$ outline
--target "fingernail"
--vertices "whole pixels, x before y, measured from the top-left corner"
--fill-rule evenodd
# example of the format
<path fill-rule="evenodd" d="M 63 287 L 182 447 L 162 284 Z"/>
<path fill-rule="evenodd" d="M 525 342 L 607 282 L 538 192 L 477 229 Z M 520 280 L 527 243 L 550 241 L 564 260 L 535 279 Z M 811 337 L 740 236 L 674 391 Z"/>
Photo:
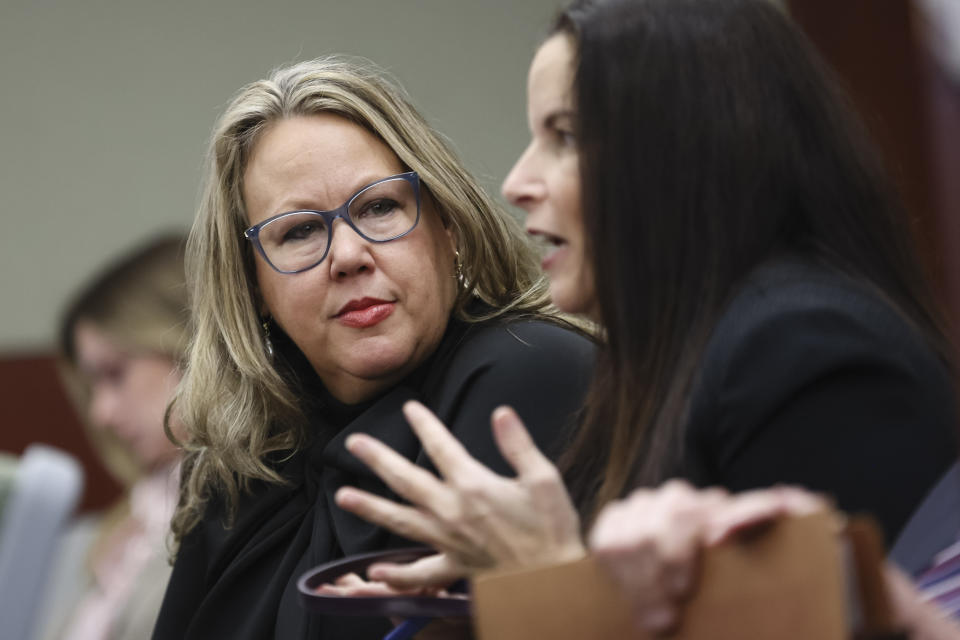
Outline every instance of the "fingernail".
<path fill-rule="evenodd" d="M 345 446 L 350 453 L 356 454 L 363 451 L 364 439 L 362 435 L 358 434 L 352 434 L 345 439 Z"/>
<path fill-rule="evenodd" d="M 641 627 L 653 631 L 660 631 L 668 628 L 674 623 L 675 617 L 675 613 L 673 609 L 668 607 L 658 607 L 639 614 L 639 619 Z"/>

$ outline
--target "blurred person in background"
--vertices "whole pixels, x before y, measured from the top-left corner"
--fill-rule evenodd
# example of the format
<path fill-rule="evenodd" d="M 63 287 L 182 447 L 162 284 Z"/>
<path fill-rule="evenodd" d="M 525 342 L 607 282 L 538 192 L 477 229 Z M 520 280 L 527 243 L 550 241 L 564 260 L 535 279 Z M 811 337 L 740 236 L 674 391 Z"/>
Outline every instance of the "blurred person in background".
<path fill-rule="evenodd" d="M 164 413 L 178 383 L 188 341 L 188 315 L 184 265 L 185 236 L 169 235 L 150 241 L 108 266 L 73 297 L 61 319 L 59 337 L 64 381 L 85 422 L 90 440 L 105 466 L 126 489 L 120 502 L 87 525 L 88 536 L 77 530 L 66 538 L 82 542 L 67 547 L 84 555 L 79 573 L 71 576 L 70 565 L 77 566 L 76 558 L 63 557 L 51 580 L 54 589 L 44 639 L 131 640 L 150 637 L 170 572 L 167 536 L 176 501 L 179 452 L 164 431 Z"/>

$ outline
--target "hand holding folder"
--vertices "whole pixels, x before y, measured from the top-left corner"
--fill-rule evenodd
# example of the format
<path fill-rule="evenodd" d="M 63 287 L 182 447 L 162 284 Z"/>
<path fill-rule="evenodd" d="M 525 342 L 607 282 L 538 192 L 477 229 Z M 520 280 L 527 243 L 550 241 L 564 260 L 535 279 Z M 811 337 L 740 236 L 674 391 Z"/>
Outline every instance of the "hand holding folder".
<path fill-rule="evenodd" d="M 733 541 L 705 550 L 697 592 L 686 605 L 681 626 L 671 638 L 679 640 L 737 640 L 762 639 L 793 640 L 897 637 L 882 578 L 882 549 L 877 532 L 867 521 L 852 520 L 843 536 L 837 536 L 834 515 L 825 512 L 797 518 L 783 518 L 746 542 Z M 637 630 L 622 593 L 590 557 L 575 562 L 531 570 L 477 576 L 473 585 L 473 614 L 479 640 L 528 640 L 538 638 L 557 640 L 639 640 L 651 637 Z"/>

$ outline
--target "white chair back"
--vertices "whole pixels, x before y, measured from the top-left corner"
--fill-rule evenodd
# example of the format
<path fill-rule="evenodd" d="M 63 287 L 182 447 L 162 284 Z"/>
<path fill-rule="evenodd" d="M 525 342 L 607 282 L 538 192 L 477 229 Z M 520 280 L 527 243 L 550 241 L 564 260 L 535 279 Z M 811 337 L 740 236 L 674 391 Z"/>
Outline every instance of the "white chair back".
<path fill-rule="evenodd" d="M 8 470 L 0 475 L 0 485 L 6 476 L 7 489 L 0 488 L 0 640 L 25 640 L 34 637 L 39 606 L 43 598 L 50 567 L 63 527 L 75 508 L 82 491 L 83 475 L 80 465 L 73 457 L 56 449 L 41 445 L 30 445 L 11 474 L 11 464 L 0 465 Z"/>

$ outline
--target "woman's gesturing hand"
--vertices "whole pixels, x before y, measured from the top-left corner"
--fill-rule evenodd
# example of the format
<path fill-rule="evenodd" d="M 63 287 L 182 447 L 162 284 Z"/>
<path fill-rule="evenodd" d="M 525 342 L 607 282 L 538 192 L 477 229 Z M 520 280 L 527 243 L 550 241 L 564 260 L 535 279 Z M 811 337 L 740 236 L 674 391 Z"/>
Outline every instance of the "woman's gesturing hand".
<path fill-rule="evenodd" d="M 412 503 L 406 506 L 351 487 L 343 487 L 336 494 L 337 505 L 407 538 L 424 542 L 441 552 L 407 565 L 380 564 L 369 567 L 368 577 L 401 588 L 443 584 L 490 568 L 511 568 L 561 562 L 584 556 L 585 552 L 579 533 L 579 520 L 557 469 L 536 447 L 516 413 L 508 407 L 497 408 L 491 419 L 496 443 L 505 459 L 517 471 L 517 478 L 501 477 L 476 461 L 427 408 L 416 402 L 408 402 L 402 410 L 440 474 L 440 478 L 416 465 L 372 437 L 358 433 L 347 438 L 346 447 L 373 470 L 397 494 Z"/>
<path fill-rule="evenodd" d="M 589 536 L 590 551 L 620 587 L 631 606 L 638 627 L 647 631 L 664 632 L 676 626 L 680 619 L 682 603 L 695 591 L 701 551 L 707 546 L 713 545 L 785 515 L 805 515 L 828 507 L 826 501 L 817 495 L 790 487 L 779 487 L 731 496 L 721 489 L 696 490 L 684 481 L 673 480 L 657 489 L 638 489 L 626 498 L 609 504 L 599 514 Z"/>

